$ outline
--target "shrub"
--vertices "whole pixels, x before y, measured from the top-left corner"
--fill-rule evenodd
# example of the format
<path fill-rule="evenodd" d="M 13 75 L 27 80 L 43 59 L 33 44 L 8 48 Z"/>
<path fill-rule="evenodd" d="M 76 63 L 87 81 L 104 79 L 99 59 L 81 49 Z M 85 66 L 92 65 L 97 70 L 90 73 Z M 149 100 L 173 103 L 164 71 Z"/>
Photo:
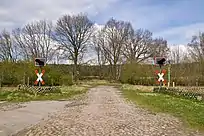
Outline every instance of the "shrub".
<path fill-rule="evenodd" d="M 61 77 L 60 84 L 63 85 L 70 85 L 68 86 L 73 85 L 73 81 L 72 76 L 68 75 L 64 75 Z"/>

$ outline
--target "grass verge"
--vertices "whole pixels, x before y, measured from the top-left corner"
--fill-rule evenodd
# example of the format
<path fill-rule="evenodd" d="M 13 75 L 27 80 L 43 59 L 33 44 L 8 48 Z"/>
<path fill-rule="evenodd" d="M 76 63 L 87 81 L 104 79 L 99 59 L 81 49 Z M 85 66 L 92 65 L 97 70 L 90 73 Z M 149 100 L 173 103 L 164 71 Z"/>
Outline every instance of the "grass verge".
<path fill-rule="evenodd" d="M 168 95 L 150 92 L 140 91 L 142 90 L 137 89 L 133 89 L 127 85 L 126 86 L 122 86 L 121 90 L 122 90 L 124 96 L 129 100 L 130 100 L 135 103 L 141 107 L 146 108 L 154 112 L 157 112 L 168 113 L 175 116 L 180 118 L 184 123 L 186 126 L 204 131 L 204 103 L 202 102 L 198 102 L 182 98 L 179 98 Z"/>
<path fill-rule="evenodd" d="M 10 91 L 0 90 L 0 101 L 20 102 L 32 101 L 41 100 L 65 100 L 69 99 L 73 96 L 80 94 L 83 94 L 87 92 L 88 88 L 89 87 L 82 86 L 78 86 L 74 85 L 72 86 L 68 86 L 60 87 L 60 92 L 56 93 L 53 93 L 39 94 L 35 96 L 35 95 L 28 92 L 22 91 Z"/>
<path fill-rule="evenodd" d="M 121 84 L 115 81 L 110 82 L 112 81 L 102 80 L 83 80 L 78 82 L 79 85 L 83 85 L 91 87 L 95 87 L 100 85 L 113 86 L 121 86 Z"/>
<path fill-rule="evenodd" d="M 116 86 L 120 86 L 121 84 L 115 82 L 111 82 L 104 80 L 84 80 L 78 82 L 77 85 L 68 86 L 64 86 L 60 87 L 60 91 L 58 92 L 51 93 L 39 94 L 35 96 L 34 94 L 30 93 L 27 91 L 16 91 L 15 92 L 16 88 L 8 88 L 10 87 L 0 89 L 0 101 L 21 102 L 31 101 L 42 100 L 65 100 L 72 98 L 72 96 L 74 96 L 80 94 L 85 94 L 89 88 L 95 87 L 99 85 L 107 85 Z"/>

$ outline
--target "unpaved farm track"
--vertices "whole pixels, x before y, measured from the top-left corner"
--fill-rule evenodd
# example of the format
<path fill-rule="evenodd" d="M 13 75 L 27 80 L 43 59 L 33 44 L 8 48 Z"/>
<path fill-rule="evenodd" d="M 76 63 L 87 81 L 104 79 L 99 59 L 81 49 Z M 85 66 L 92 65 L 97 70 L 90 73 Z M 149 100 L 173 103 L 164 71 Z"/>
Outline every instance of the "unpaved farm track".
<path fill-rule="evenodd" d="M 120 95 L 118 90 L 116 88 L 107 86 L 98 86 L 100 87 L 93 88 L 87 93 L 87 97 L 83 100 L 65 106 L 63 110 L 55 115 L 51 116 L 48 120 L 42 121 L 36 125 L 19 132 L 18 134 L 15 134 L 15 136 L 202 136 L 196 132 L 185 129 L 182 124 L 178 119 L 168 115 L 164 114 L 152 114 L 149 112 L 126 102 L 124 98 Z"/>

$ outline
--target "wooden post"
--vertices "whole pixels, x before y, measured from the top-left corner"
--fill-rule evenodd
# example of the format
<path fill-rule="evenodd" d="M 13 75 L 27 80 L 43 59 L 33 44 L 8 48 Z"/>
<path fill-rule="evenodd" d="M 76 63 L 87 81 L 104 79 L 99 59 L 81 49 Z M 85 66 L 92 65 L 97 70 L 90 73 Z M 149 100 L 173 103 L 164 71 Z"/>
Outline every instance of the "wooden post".
<path fill-rule="evenodd" d="M 170 87 L 170 82 L 168 82 L 168 87 Z"/>
<path fill-rule="evenodd" d="M 0 83 L 0 87 L 4 86 L 3 85 L 2 81 L 3 83 L 3 71 L 1 74 Z"/>
<path fill-rule="evenodd" d="M 30 80 L 28 76 L 27 81 L 27 86 L 29 86 L 29 82 Z"/>
<path fill-rule="evenodd" d="M 175 82 L 173 82 L 173 87 L 175 87 Z"/>
<path fill-rule="evenodd" d="M 198 79 L 196 79 L 196 86 L 198 86 Z"/>
<path fill-rule="evenodd" d="M 171 82 L 171 65 L 169 61 L 168 70 L 168 88 L 170 86 Z"/>
<path fill-rule="evenodd" d="M 53 82 L 53 77 L 51 80 L 52 87 L 54 83 Z"/>
<path fill-rule="evenodd" d="M 26 81 L 25 77 L 25 73 L 24 71 L 23 81 L 23 85 L 27 84 L 24 82 L 26 82 L 25 79 Z"/>

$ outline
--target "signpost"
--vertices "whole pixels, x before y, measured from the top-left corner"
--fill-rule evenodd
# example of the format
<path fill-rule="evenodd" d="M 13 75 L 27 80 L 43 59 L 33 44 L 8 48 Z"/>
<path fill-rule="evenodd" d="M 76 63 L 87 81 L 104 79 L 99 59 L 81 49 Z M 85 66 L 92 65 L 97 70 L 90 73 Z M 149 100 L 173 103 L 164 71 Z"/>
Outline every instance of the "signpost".
<path fill-rule="evenodd" d="M 35 70 L 35 72 L 38 78 L 37 79 L 34 84 L 37 85 L 39 82 L 39 88 L 42 82 L 42 85 L 46 84 L 45 83 L 42 78 L 43 74 L 44 76 L 45 70 L 42 70 L 42 72 L 38 72 L 38 70 Z"/>
<path fill-rule="evenodd" d="M 165 64 L 166 58 L 164 57 L 156 57 L 154 58 L 155 64 L 155 65 L 159 65 L 160 69 L 160 72 L 156 71 L 157 76 L 159 76 L 159 78 L 157 82 L 159 82 L 160 86 L 161 89 L 162 83 L 164 83 L 165 85 L 166 82 L 163 77 L 165 75 L 166 71 L 167 70 L 162 70 L 162 66 L 166 65 Z"/>
<path fill-rule="evenodd" d="M 166 75 L 166 70 L 162 70 L 161 72 L 157 71 L 156 70 L 156 74 L 159 78 L 157 80 L 157 84 L 158 82 L 161 86 L 162 83 L 166 84 L 166 80 L 164 78 L 165 73 Z"/>
<path fill-rule="evenodd" d="M 35 72 L 38 78 L 37 79 L 34 84 L 37 85 L 39 82 L 39 88 L 41 86 L 41 82 L 43 86 L 45 83 L 42 78 L 43 74 L 44 76 L 45 70 L 42 70 L 42 67 L 46 65 L 46 61 L 45 63 L 46 59 L 44 58 L 35 58 L 35 66 L 39 67 L 39 73 L 38 70 L 35 70 Z"/>
<path fill-rule="evenodd" d="M 168 64 L 169 62 L 168 69 L 168 87 L 170 87 L 171 81 L 171 64 L 169 60 Z"/>

